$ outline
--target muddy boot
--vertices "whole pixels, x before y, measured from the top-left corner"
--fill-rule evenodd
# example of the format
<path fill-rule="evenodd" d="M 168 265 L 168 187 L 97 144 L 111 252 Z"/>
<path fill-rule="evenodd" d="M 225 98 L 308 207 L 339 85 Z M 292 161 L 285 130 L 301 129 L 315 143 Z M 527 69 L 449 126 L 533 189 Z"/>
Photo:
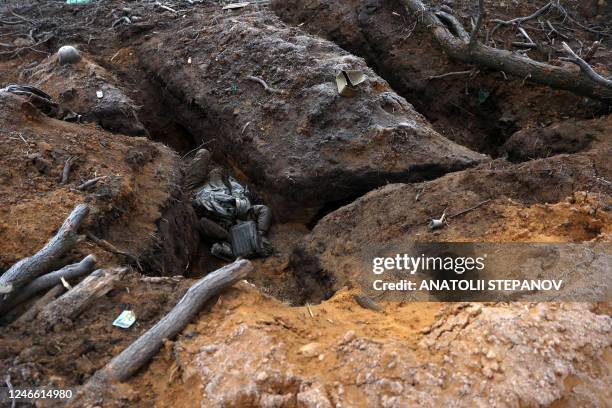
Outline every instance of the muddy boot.
<path fill-rule="evenodd" d="M 257 229 L 262 235 L 266 233 L 269 229 L 271 225 L 272 218 L 272 214 L 270 208 L 265 205 L 253 205 L 251 209 L 253 213 L 257 225 Z"/>
<path fill-rule="evenodd" d="M 267 257 L 273 254 L 274 252 L 274 248 L 271 242 L 266 238 L 262 236 L 261 239 L 261 247 L 259 251 L 256 253 L 261 257 Z"/>
<path fill-rule="evenodd" d="M 222 259 L 230 260 L 234 259 L 234 258 L 230 244 L 226 242 L 219 242 L 212 245 L 211 249 L 211 253 L 212 255 Z"/>
<path fill-rule="evenodd" d="M 189 164 L 186 170 L 185 185 L 188 188 L 193 188 L 204 183 L 206 180 L 208 173 L 208 169 L 210 161 L 210 152 L 206 149 L 199 149 L 196 153 L 194 157 Z"/>

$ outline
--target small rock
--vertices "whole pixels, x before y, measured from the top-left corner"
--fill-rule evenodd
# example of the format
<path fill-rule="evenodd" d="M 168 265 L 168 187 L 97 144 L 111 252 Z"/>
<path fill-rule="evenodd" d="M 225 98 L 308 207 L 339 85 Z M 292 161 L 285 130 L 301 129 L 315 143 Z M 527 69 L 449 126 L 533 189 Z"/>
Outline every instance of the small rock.
<path fill-rule="evenodd" d="M 207 345 L 200 348 L 200 351 L 207 354 L 210 354 L 218 350 L 219 346 L 215 344 L 209 344 L 211 345 Z"/>
<path fill-rule="evenodd" d="M 347 343 L 353 340 L 356 336 L 355 331 L 351 330 L 347 332 L 346 332 L 343 338 L 343 342 Z"/>
<path fill-rule="evenodd" d="M 493 372 L 490 367 L 485 367 L 482 371 L 483 375 L 484 375 L 489 379 L 493 377 Z"/>
<path fill-rule="evenodd" d="M 320 344 L 315 342 L 313 342 L 305 345 L 300 348 L 299 353 L 300 354 L 306 357 L 314 357 L 318 355 L 319 353 Z"/>

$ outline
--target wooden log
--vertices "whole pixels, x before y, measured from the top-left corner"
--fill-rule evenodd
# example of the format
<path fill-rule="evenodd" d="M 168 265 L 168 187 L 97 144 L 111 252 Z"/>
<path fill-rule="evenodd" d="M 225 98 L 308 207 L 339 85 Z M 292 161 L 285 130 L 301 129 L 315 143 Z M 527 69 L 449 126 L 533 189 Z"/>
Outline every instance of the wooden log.
<path fill-rule="evenodd" d="M 97 299 L 105 295 L 114 288 L 115 284 L 125 275 L 127 268 L 114 268 L 110 269 L 100 269 L 95 271 L 77 285 L 60 297 L 46 306 L 39 314 L 38 318 L 47 328 L 51 328 L 57 323 L 64 323 L 70 325 L 72 320 L 77 317 L 93 303 Z"/>
<path fill-rule="evenodd" d="M 190 287 L 188 291 L 172 310 L 156 324 L 113 359 L 101 370 L 94 377 L 97 381 L 125 381 L 153 357 L 166 339 L 173 339 L 195 316 L 209 299 L 224 289 L 245 278 L 253 269 L 252 264 L 247 260 L 238 260 L 209 274 Z"/>
<path fill-rule="evenodd" d="M 72 279 L 91 273 L 95 267 L 96 259 L 94 255 L 88 255 L 78 263 L 68 265 L 57 271 L 46 274 L 39 277 L 34 280 L 27 285 L 10 295 L 5 302 L 0 303 L 0 313 L 10 310 L 21 303 L 29 299 L 40 292 L 51 288 L 56 285 L 61 284 L 62 277 L 67 280 Z"/>
<path fill-rule="evenodd" d="M 51 269 L 61 256 L 74 247 L 79 241 L 78 230 L 89 211 L 87 204 L 80 204 L 75 208 L 64 222 L 54 237 L 39 251 L 35 255 L 22 259 L 6 271 L 0 278 L 0 294 L 7 294 L 15 291 Z"/>
<path fill-rule="evenodd" d="M 17 319 L 15 323 L 19 325 L 27 324 L 35 319 L 40 311 L 46 306 L 53 301 L 65 291 L 65 289 L 61 284 L 53 287 L 44 295 L 39 299 L 26 311 Z"/>

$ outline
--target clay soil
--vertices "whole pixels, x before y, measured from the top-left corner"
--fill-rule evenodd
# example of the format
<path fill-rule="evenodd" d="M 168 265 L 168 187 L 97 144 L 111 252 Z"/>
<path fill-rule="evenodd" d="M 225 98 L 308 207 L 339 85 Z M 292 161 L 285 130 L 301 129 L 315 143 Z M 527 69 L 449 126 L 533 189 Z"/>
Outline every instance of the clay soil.
<path fill-rule="evenodd" d="M 204 75 L 176 75 L 186 83 L 164 83 L 168 77 L 188 63 L 182 49 L 196 53 L 205 48 L 196 46 L 216 24 L 239 24 L 237 18 L 256 19 L 261 12 L 266 22 L 327 39 L 360 58 L 387 83 L 383 85 L 407 100 L 432 130 L 480 158 L 463 167 L 423 173 L 423 177 L 387 180 L 383 177 L 341 198 L 336 197 L 297 217 L 277 219 L 268 235 L 276 250 L 271 257 L 253 260 L 254 274 L 211 300 L 190 324 L 131 379 L 98 395 L 86 395 L 72 406 L 107 407 L 406 407 L 410 406 L 603 407 L 612 405 L 612 310 L 609 303 L 508 303 L 378 302 L 378 312 L 356 302 L 360 290 L 342 280 L 351 273 L 353 258 L 365 247 L 411 237 L 434 242 L 612 242 L 612 118 L 609 105 L 484 69 L 473 76 L 428 77 L 472 68 L 447 58 L 426 31 L 396 1 L 305 1 L 224 11 L 216 1 L 179 1 L 159 3 L 112 0 L 71 6 L 61 1 L 11 1 L 0 6 L 1 20 L 22 20 L 24 25 L 0 25 L 0 86 L 26 81 L 38 67 L 53 67 L 56 49 L 68 43 L 77 47 L 99 72 L 131 101 L 145 130 L 142 136 L 127 136 L 93 123 L 69 123 L 49 118 L 16 96 L 0 93 L 0 272 L 44 246 L 76 203 L 87 202 L 93 209 L 85 229 L 138 256 L 142 264 L 104 250 L 86 239 L 65 257 L 65 264 L 95 253 L 99 267 L 129 265 L 130 271 L 121 283 L 68 325 L 49 330 L 34 323 L 0 325 L 0 375 L 17 387 L 79 387 L 86 383 L 92 375 L 166 314 L 197 279 L 227 263 L 210 255 L 210 243 L 200 237 L 188 189 L 182 185 L 183 173 L 196 148 L 203 146 L 212 151 L 214 162 L 256 191 L 263 190 L 239 158 L 246 154 L 223 150 L 216 129 L 188 122 L 196 103 L 172 90 L 194 87 L 189 81 L 208 81 Z M 596 25 L 603 37 L 568 22 L 564 35 L 571 35 L 574 47 L 602 38 L 602 44 L 591 62 L 604 77 L 612 72 L 610 1 L 561 1 L 577 20 Z M 490 18 L 509 19 L 530 14 L 547 2 L 506 1 L 486 1 Z M 485 204 L 453 220 L 440 231 L 429 231 L 426 223 L 446 209 L 456 213 L 485 200 Z M 434 1 L 435 6 L 450 5 L 466 26 L 475 14 L 477 1 Z M 126 331 L 110 324 L 125 309 L 136 311 L 137 323 Z M 35 84 L 59 99 L 63 90 L 61 77 Z M 78 156 L 67 186 L 57 183 L 67 157 Z M 529 53 L 532 58 L 543 61 L 557 59 L 552 44 Z M 107 176 L 93 192 L 78 191 L 79 184 L 98 175 Z M 514 31 L 504 27 L 495 35 L 500 47 L 516 40 Z M 256 122 L 272 122 L 275 111 L 266 108 Z M 199 105 L 195 118 L 220 119 Z M 548 32 L 536 30 L 533 39 L 544 44 Z M 221 108 L 224 122 L 240 113 Z M 23 44 L 31 28 L 39 41 Z M 259 106 L 267 95 L 263 93 L 248 103 Z M 260 192 L 256 200 L 267 204 L 266 192 Z M 131 23 L 113 24 L 125 15 Z M 242 123 L 223 124 L 240 131 Z M 168 49 L 154 53 L 151 44 Z M 291 191 L 293 207 L 299 192 Z M 382 43 L 385 53 L 372 47 Z M 240 57 L 232 69 L 240 71 Z M 234 101 L 230 93 L 219 99 Z"/>

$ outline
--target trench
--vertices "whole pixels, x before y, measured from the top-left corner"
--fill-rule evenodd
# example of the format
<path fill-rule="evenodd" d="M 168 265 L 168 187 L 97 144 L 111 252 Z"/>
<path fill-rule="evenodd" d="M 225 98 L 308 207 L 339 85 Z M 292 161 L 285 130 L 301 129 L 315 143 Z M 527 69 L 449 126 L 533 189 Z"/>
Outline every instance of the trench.
<path fill-rule="evenodd" d="M 365 47 L 340 43 L 351 52 L 366 59 L 369 65 L 419 112 L 424 115 L 438 132 L 447 138 L 471 149 L 495 157 L 501 156 L 500 147 L 520 128 L 512 118 L 504 115 L 503 101 L 488 74 L 480 82 L 454 81 L 450 92 L 447 82 L 435 83 L 431 86 L 417 87 L 406 82 L 403 77 L 391 69 L 389 64 L 380 64 L 386 60 L 384 56 Z M 151 139 L 164 143 L 182 155 L 195 149 L 203 143 L 214 140 L 214 120 L 224 120 L 224 118 L 208 118 L 202 107 L 194 106 L 177 95 L 158 77 L 148 76 L 143 106 L 141 120 L 149 131 Z M 260 285 L 279 298 L 292 298 L 291 304 L 317 303 L 333 295 L 333 277 L 324 271 L 314 258 L 310 257 L 298 245 L 279 255 L 289 259 L 288 265 L 282 273 L 292 282 L 282 289 L 273 286 L 279 283 L 265 275 L 255 278 L 255 285 Z M 412 182 L 430 180 L 440 177 L 448 171 L 433 168 L 418 170 L 419 178 L 412 175 L 400 176 L 390 179 L 384 175 L 370 180 L 355 192 L 341 199 L 328 201 L 314 213 L 296 217 L 308 230 L 312 230 L 324 216 L 356 200 L 370 191 L 391 182 Z M 241 182 L 257 190 L 240 171 L 240 166 L 230 152 L 221 153 L 212 143 L 210 149 L 214 159 Z M 223 263 L 208 254 L 209 244 L 205 243 L 188 275 L 197 278 L 215 269 Z M 205 119 L 210 123 L 195 128 L 190 123 Z M 145 74 L 142 66 L 139 74 Z"/>
<path fill-rule="evenodd" d="M 140 118 L 147 129 L 151 139 L 165 144 L 175 150 L 182 158 L 184 167 L 191 158 L 196 149 L 204 143 L 211 152 L 214 164 L 210 166 L 220 166 L 254 192 L 255 202 L 265 204 L 265 200 L 252 182 L 242 173 L 233 158 L 215 151 L 214 143 L 206 144 L 215 138 L 200 129 L 193 133 L 189 123 L 194 120 L 201 120 L 203 115 L 198 107 L 193 106 L 181 100 L 157 77 L 150 74 L 145 81 L 147 91 Z M 266 292 L 294 306 L 301 306 L 307 303 L 317 304 L 330 298 L 335 292 L 335 281 L 333 275 L 323 269 L 317 259 L 306 252 L 300 241 L 294 247 L 281 249 L 274 256 L 288 262 L 283 271 L 267 267 L 265 259 L 255 260 L 255 267 L 265 270 L 253 277 L 252 282 Z M 342 199 L 327 201 L 314 215 L 306 212 L 296 215 L 299 224 L 305 228 L 299 235 L 298 241 L 306 237 L 322 218 L 340 208 L 353 202 L 369 192 L 389 183 L 409 183 L 433 180 L 451 171 L 461 169 L 447 169 L 434 165 L 415 165 L 404 173 L 392 176 L 384 174 L 370 174 L 358 180 L 360 187 Z M 225 261 L 210 255 L 210 249 L 213 242 L 200 236 L 200 250 L 196 258 L 192 260 L 187 276 L 191 278 L 199 278 L 224 265 Z M 280 273 L 287 282 L 280 282 L 277 278 Z M 302 211 L 299 207 L 294 211 Z M 185 122 L 185 115 L 189 120 Z"/>

